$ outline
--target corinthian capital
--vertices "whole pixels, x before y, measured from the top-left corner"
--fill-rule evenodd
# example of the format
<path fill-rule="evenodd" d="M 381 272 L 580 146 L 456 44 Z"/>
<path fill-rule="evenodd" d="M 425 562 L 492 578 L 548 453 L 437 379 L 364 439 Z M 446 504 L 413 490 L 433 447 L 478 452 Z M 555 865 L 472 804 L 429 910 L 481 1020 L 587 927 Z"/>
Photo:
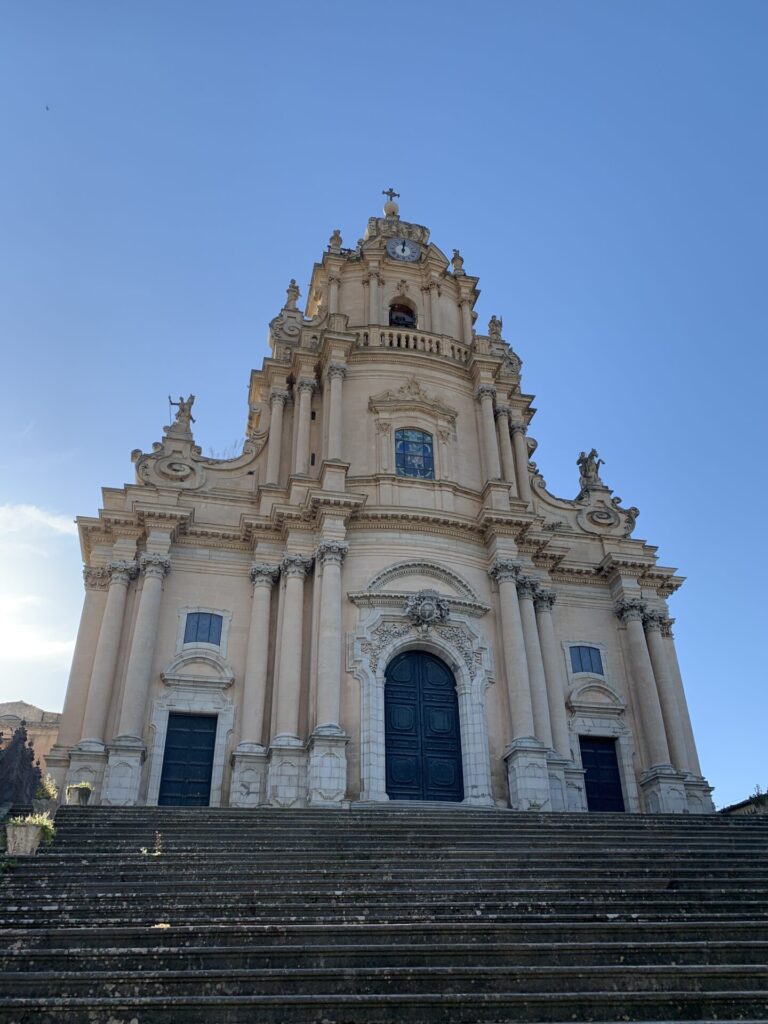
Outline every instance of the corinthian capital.
<path fill-rule="evenodd" d="M 661 632 L 666 619 L 665 615 L 662 611 L 655 609 L 648 609 L 643 615 L 643 624 L 646 632 Z"/>
<path fill-rule="evenodd" d="M 267 587 L 271 589 L 274 583 L 279 576 L 280 570 L 279 566 L 265 563 L 254 563 L 250 568 L 249 572 L 250 578 L 255 587 Z"/>
<path fill-rule="evenodd" d="M 296 390 L 299 394 L 307 392 L 311 395 L 314 391 L 316 386 L 314 381 L 308 378 L 301 378 L 296 385 Z"/>
<path fill-rule="evenodd" d="M 283 574 L 289 577 L 299 577 L 303 579 L 307 574 L 313 565 L 313 558 L 309 556 L 304 556 L 299 554 L 289 553 L 283 556 L 280 567 Z"/>
<path fill-rule="evenodd" d="M 278 402 L 284 406 L 289 401 L 289 394 L 287 390 L 275 389 L 270 392 L 269 400 L 271 406 Z"/>
<path fill-rule="evenodd" d="M 637 598 L 623 599 L 618 602 L 615 607 L 615 612 L 620 619 L 625 623 L 629 621 L 638 620 L 642 621 L 646 610 L 646 606 L 645 602 Z"/>
<path fill-rule="evenodd" d="M 329 380 L 336 378 L 343 379 L 346 374 L 346 365 L 339 363 L 330 363 L 327 369 L 327 373 Z"/>
<path fill-rule="evenodd" d="M 514 422 L 510 424 L 512 433 L 520 433 L 525 436 L 527 433 L 527 426 L 523 423 L 514 423 Z"/>
<path fill-rule="evenodd" d="M 521 575 L 519 575 L 516 582 L 518 596 L 524 599 L 534 600 L 538 585 L 537 581 L 532 578 Z"/>
<path fill-rule="evenodd" d="M 509 419 L 510 411 L 510 407 L 506 405 L 497 405 L 495 409 L 495 415 L 497 419 L 503 417 Z"/>
<path fill-rule="evenodd" d="M 548 590 L 537 586 L 534 596 L 534 604 L 536 609 L 551 612 L 556 600 L 556 595 L 554 591 Z"/>
<path fill-rule="evenodd" d="M 131 580 L 135 579 L 139 572 L 139 568 L 136 562 L 132 560 L 115 560 L 108 563 L 107 568 L 111 581 L 127 585 Z"/>
<path fill-rule="evenodd" d="M 83 575 L 84 585 L 86 590 L 104 590 L 108 588 L 110 580 L 110 574 L 108 568 L 96 568 L 85 566 L 83 569 Z"/>
<path fill-rule="evenodd" d="M 481 384 L 476 391 L 476 398 L 480 401 L 487 397 L 491 397 L 491 400 L 495 399 L 496 393 L 496 388 L 490 384 Z"/>
<path fill-rule="evenodd" d="M 498 583 L 510 581 L 516 582 L 518 578 L 520 570 L 519 563 L 511 559 L 496 559 L 488 571 L 490 576 Z"/>
<path fill-rule="evenodd" d="M 324 565 L 331 563 L 341 565 L 348 550 L 348 544 L 343 542 L 328 540 L 324 540 L 319 543 L 316 551 L 316 558 Z"/>
<path fill-rule="evenodd" d="M 155 577 L 164 578 L 170 571 L 170 559 L 166 556 L 156 553 L 143 553 L 140 557 L 139 561 L 141 572 L 147 577 Z"/>

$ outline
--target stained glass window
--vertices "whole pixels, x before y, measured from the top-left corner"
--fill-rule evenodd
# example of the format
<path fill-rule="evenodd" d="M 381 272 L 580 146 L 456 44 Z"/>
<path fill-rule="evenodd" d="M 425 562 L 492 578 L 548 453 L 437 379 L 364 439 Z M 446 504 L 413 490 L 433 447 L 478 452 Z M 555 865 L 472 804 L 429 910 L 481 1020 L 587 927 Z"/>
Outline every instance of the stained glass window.
<path fill-rule="evenodd" d="M 400 429 L 395 432 L 395 439 L 396 471 L 397 475 L 429 479 L 434 479 L 433 439 L 431 435 L 423 431 L 415 429 Z"/>

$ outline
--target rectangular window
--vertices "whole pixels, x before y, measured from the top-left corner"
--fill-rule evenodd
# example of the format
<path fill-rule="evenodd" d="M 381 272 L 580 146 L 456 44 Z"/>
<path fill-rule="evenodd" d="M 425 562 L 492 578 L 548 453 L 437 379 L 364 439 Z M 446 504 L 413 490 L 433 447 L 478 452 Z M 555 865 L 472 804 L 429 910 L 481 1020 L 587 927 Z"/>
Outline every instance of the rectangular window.
<path fill-rule="evenodd" d="M 199 643 L 206 643 L 219 646 L 221 642 L 221 636 L 223 616 L 212 613 L 199 612 L 187 614 L 184 637 L 184 644 Z"/>
<path fill-rule="evenodd" d="M 600 675 L 604 675 L 600 651 L 598 648 L 587 646 L 571 646 L 570 650 L 572 669 L 573 673 L 585 672 Z"/>

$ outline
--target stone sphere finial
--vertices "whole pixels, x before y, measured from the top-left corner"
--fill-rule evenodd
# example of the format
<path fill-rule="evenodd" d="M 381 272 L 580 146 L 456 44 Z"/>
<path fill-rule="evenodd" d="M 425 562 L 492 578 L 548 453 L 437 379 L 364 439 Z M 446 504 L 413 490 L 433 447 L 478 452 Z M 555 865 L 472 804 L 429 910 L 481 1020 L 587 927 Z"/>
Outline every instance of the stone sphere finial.
<path fill-rule="evenodd" d="M 381 192 L 389 198 L 384 205 L 383 212 L 387 218 L 399 218 L 399 205 L 393 200 L 400 197 L 392 188 Z"/>

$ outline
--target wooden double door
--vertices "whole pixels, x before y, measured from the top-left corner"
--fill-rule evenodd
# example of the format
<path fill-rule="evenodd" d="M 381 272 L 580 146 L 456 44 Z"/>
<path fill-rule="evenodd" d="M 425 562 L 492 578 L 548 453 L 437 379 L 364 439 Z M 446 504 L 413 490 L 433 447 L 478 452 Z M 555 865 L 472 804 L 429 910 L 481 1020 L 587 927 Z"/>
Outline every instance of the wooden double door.
<path fill-rule="evenodd" d="M 217 715 L 203 715 L 170 713 L 168 723 L 163 764 L 158 801 L 158 805 L 193 806 L 209 806 L 210 793 L 217 722 Z"/>
<path fill-rule="evenodd" d="M 394 658 L 387 669 L 385 687 L 385 730 L 386 790 L 390 799 L 459 802 L 464 798 L 461 740 L 456 682 L 450 669 L 437 657 L 423 651 L 408 651 Z"/>

